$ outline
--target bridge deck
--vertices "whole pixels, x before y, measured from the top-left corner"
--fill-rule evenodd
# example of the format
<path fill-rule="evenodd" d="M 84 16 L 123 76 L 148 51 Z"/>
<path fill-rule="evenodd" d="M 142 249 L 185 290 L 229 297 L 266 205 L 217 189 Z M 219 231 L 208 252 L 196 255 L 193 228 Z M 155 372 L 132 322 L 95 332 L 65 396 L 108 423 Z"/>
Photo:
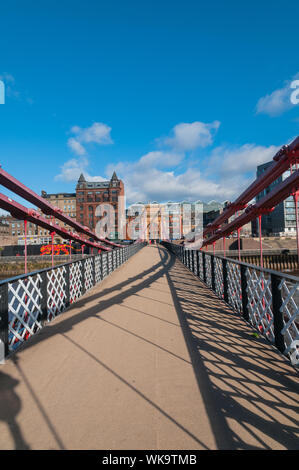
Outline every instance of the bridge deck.
<path fill-rule="evenodd" d="M 0 369 L 0 448 L 93 449 L 205 449 L 298 448 L 298 377 L 292 367 L 263 339 L 254 337 L 250 328 L 178 261 L 163 248 L 150 246 L 143 249 L 35 337 Z"/>

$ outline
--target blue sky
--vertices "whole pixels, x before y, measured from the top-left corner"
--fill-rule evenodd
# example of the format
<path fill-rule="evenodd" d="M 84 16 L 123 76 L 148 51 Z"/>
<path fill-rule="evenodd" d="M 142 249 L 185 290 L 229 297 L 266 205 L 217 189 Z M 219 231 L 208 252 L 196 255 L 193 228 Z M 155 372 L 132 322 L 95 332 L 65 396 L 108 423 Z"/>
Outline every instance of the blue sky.
<path fill-rule="evenodd" d="M 38 192 L 74 191 L 77 178 L 81 171 L 88 177 L 110 177 L 114 168 L 124 181 L 128 202 L 146 201 L 233 199 L 254 178 L 256 165 L 272 158 L 277 148 L 293 139 L 299 132 L 299 105 L 291 104 L 291 83 L 299 77 L 298 17 L 299 5 L 297 1 L 216 1 L 209 3 L 198 0 L 170 1 L 96 0 L 24 1 L 11 0 L 0 6 L 0 77 L 6 86 L 6 103 L 0 106 L 0 163 L 4 169 Z"/>

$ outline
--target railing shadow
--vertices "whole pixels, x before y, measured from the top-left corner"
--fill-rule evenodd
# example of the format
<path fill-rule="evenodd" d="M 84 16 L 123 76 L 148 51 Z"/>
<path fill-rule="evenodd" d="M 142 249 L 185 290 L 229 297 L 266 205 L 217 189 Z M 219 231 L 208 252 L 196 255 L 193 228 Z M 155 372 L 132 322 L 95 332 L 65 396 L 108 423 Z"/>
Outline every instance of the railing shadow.
<path fill-rule="evenodd" d="M 9 375 L 1 371 L 0 372 L 0 421 L 3 421 L 8 427 L 14 442 L 15 448 L 17 450 L 24 450 L 29 449 L 29 447 L 25 440 L 23 436 L 19 425 L 16 418 L 20 411 L 22 406 L 21 400 L 17 394 L 15 388 L 20 382 Z"/>
<path fill-rule="evenodd" d="M 298 377 L 296 372 L 278 352 L 268 344 L 264 338 L 254 338 L 252 329 L 222 301 L 171 254 L 171 258 L 175 260 L 166 274 L 195 373 L 199 388 L 205 404 L 218 449 L 271 449 L 275 448 L 298 449 Z M 193 293 L 186 291 L 189 283 Z M 162 258 L 164 248 L 160 252 Z"/>
<path fill-rule="evenodd" d="M 164 250 L 160 263 L 157 263 L 152 267 L 141 272 L 137 275 L 126 279 L 125 281 L 121 282 L 116 285 L 93 293 L 92 290 L 85 296 L 81 298 L 68 309 L 69 314 L 75 309 L 80 311 L 64 318 L 64 312 L 57 316 L 58 322 L 53 321 L 49 323 L 37 334 L 33 336 L 27 341 L 17 350 L 11 355 L 14 357 L 23 350 L 37 345 L 40 341 L 45 341 L 55 335 L 69 332 L 72 328 L 89 318 L 94 316 L 98 318 L 101 312 L 114 305 L 122 305 L 126 299 L 133 295 L 140 295 L 140 291 L 151 286 L 155 282 L 164 276 L 171 267 L 175 260 L 169 256 L 166 250 Z M 102 298 L 113 293 L 113 295 L 107 299 Z M 126 290 L 118 291 L 126 286 Z M 97 286 L 101 287 L 101 282 Z"/>
<path fill-rule="evenodd" d="M 139 335 L 134 332 L 100 316 L 101 312 L 112 306 L 121 304 L 128 298 L 133 295 L 137 295 L 144 289 L 149 287 L 164 276 L 172 266 L 174 262 L 165 249 L 163 253 L 161 261 L 154 266 L 155 272 L 151 274 L 153 268 L 145 270 L 132 278 L 128 279 L 120 284 L 127 287 L 125 291 L 115 294 L 116 286 L 104 289 L 99 293 L 94 294 L 90 293 L 87 297 L 80 300 L 74 305 L 74 309 L 79 307 L 80 312 L 63 319 L 63 315 L 58 323 L 53 322 L 50 327 L 44 328 L 41 332 L 26 343 L 25 348 L 29 348 L 57 334 L 61 335 L 64 339 L 70 342 L 83 353 L 93 359 L 96 363 L 114 376 L 167 420 L 172 423 L 193 440 L 195 444 L 207 450 L 206 444 L 202 441 L 186 427 L 156 403 L 149 394 L 149 397 L 132 384 L 123 376 L 118 373 L 101 360 L 71 338 L 67 333 L 78 324 L 86 319 L 94 317 L 99 323 L 102 322 L 119 329 L 126 334 L 132 335 L 138 339 L 170 355 L 174 358 L 188 365 L 189 361 L 184 358 L 177 355 L 173 352 L 151 341 L 147 338 Z M 51 432 L 54 434 L 55 430 L 46 414 L 41 406 L 41 404 L 25 376 L 22 373 L 22 377 L 31 393 Z M 62 445 L 56 431 L 56 442 L 62 449 Z M 17 351 L 12 359 L 17 365 L 18 352 Z M 104 292 L 113 295 L 107 299 L 103 299 Z M 165 321 L 153 315 L 149 315 L 161 321 Z M 132 279 L 135 284 L 130 286 Z M 147 278 L 143 279 L 146 272 Z M 20 372 L 22 372 L 21 368 L 17 367 Z M 90 305 L 95 301 L 95 305 Z"/>

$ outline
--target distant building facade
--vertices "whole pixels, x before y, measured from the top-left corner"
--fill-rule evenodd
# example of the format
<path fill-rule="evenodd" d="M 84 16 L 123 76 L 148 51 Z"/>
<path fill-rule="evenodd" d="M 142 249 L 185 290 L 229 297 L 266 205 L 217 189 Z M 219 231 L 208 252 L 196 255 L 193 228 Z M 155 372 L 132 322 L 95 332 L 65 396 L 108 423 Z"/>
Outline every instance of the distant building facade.
<path fill-rule="evenodd" d="M 203 205 L 201 201 L 195 202 L 187 202 L 189 201 L 160 203 L 155 201 L 148 203 L 139 202 L 131 205 L 127 211 L 127 238 L 153 240 L 159 240 L 164 239 L 177 240 L 182 238 L 186 234 L 195 231 L 200 226 L 202 226 L 202 209 Z M 140 221 L 137 223 L 138 216 Z"/>
<path fill-rule="evenodd" d="M 13 245 L 24 245 L 25 241 L 25 226 L 24 221 L 15 218 L 10 215 L 0 217 L 0 227 L 4 225 L 6 226 L 5 233 L 0 231 L 0 246 Z M 27 222 L 27 244 L 46 244 L 50 242 L 51 238 L 48 231 L 39 227 L 31 222 Z"/>
<path fill-rule="evenodd" d="M 207 212 L 203 212 L 203 227 L 205 228 L 208 224 L 213 223 L 215 219 L 219 216 L 222 211 L 223 210 L 217 209 L 219 210 L 212 210 Z"/>
<path fill-rule="evenodd" d="M 41 191 L 41 196 L 45 199 L 55 208 L 59 209 L 66 215 L 75 220 L 76 220 L 76 193 L 48 193 L 45 191 Z M 70 228 L 68 225 L 60 220 L 49 215 L 42 215 L 46 218 L 53 222 L 53 230 L 55 233 L 55 226 L 63 228 Z M 46 232 L 51 241 L 50 232 L 38 226 L 37 233 L 38 237 L 44 237 Z M 60 236 L 56 234 L 54 238 L 54 243 L 62 243 L 67 241 Z M 39 208 L 39 212 L 42 214 L 42 212 Z"/>
<path fill-rule="evenodd" d="M 76 219 L 76 193 L 54 193 L 49 194 L 45 191 L 42 191 L 41 194 L 44 199 L 47 199 L 50 204 L 54 207 L 61 209 L 63 213 L 71 218 Z M 57 220 L 59 226 L 66 226 L 62 221 Z"/>
<path fill-rule="evenodd" d="M 274 210 L 268 214 L 262 215 L 261 226 L 263 235 L 277 235 L 284 236 L 282 235 L 295 236 L 296 234 L 296 220 L 295 205 L 292 195 L 276 206 Z M 284 173 L 268 187 L 263 191 L 257 195 L 256 200 L 257 202 L 274 188 L 278 184 L 285 180 L 290 174 L 290 169 Z M 257 167 L 257 177 L 263 174 L 274 162 L 271 161 Z M 258 229 L 258 224 L 256 221 L 255 226 L 256 233 Z"/>
<path fill-rule="evenodd" d="M 0 247 L 13 244 L 13 240 L 10 231 L 10 227 L 9 222 L 5 216 L 1 216 L 3 217 L 0 217 Z"/>
<path fill-rule="evenodd" d="M 116 239 L 119 238 L 119 229 L 118 225 L 119 219 L 119 211 L 123 210 L 120 197 L 124 198 L 124 183 L 117 176 L 115 171 L 109 181 L 87 181 L 82 173 L 80 176 L 76 188 L 76 218 L 78 222 L 94 231 L 95 231 L 97 223 L 102 219 L 103 215 L 99 216 L 97 210 L 98 206 L 102 204 L 109 204 L 113 207 L 115 216 L 112 230 L 107 234 L 108 238 Z"/>

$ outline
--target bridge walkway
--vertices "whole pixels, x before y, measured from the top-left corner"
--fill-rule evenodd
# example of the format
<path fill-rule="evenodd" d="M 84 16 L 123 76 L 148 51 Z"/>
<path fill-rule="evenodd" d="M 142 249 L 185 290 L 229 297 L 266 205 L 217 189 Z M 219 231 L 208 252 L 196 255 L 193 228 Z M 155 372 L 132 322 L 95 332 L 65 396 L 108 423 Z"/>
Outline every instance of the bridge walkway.
<path fill-rule="evenodd" d="M 158 246 L 148 246 L 137 253 L 109 277 L 91 290 L 67 311 L 46 327 L 0 368 L 0 449 L 261 449 L 298 449 L 298 377 L 292 367 L 262 338 L 254 337 L 252 329 L 209 290 L 170 253 Z"/>

